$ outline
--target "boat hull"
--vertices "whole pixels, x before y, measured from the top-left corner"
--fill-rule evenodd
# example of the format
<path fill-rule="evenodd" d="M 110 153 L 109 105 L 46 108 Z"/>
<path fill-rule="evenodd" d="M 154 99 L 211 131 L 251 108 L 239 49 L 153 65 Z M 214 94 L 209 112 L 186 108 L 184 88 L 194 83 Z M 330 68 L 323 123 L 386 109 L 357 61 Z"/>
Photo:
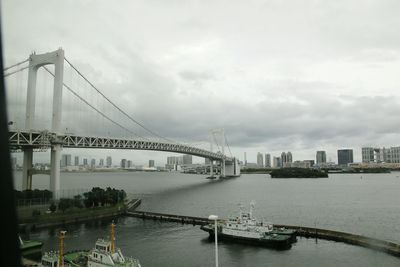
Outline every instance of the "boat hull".
<path fill-rule="evenodd" d="M 282 250 L 290 249 L 293 242 L 291 240 L 291 236 L 287 235 L 268 235 L 264 238 L 252 238 L 240 236 L 235 235 L 235 236 L 222 233 L 218 231 L 217 235 L 219 240 L 224 240 L 231 241 L 239 243 L 243 243 L 266 247 L 275 249 Z M 209 233 L 209 239 L 214 240 L 215 236 L 213 227 L 208 225 L 202 225 L 201 229 Z"/>

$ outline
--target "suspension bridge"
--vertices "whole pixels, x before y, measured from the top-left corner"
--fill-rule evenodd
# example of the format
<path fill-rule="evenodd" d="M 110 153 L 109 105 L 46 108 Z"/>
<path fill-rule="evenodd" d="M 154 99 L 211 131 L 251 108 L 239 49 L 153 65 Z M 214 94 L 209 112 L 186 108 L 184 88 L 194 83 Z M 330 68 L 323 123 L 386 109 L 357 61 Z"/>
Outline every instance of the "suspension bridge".
<path fill-rule="evenodd" d="M 221 169 L 220 177 L 240 175 L 239 161 L 232 155 L 223 129 L 210 131 L 210 149 L 201 148 L 171 140 L 155 132 L 134 118 L 107 96 L 90 81 L 88 77 L 65 57 L 64 52 L 61 48 L 52 52 L 41 54 L 32 53 L 27 59 L 3 69 L 7 84 L 8 115 L 10 120 L 9 127 L 9 143 L 12 150 L 23 152 L 22 189 L 32 189 L 33 161 L 33 152 L 38 151 L 45 151 L 50 150 L 50 190 L 55 193 L 60 191 L 60 162 L 62 148 L 113 149 L 162 151 L 186 154 L 206 158 L 210 160 L 210 175 L 213 176 L 213 165 L 218 164 Z M 213 152 L 213 142 L 219 147 L 217 152 Z M 229 150 L 230 156 L 225 155 L 225 148 L 226 144 Z M 49 80 L 53 80 L 53 85 L 49 85 Z M 23 78 L 27 78 L 27 87 Z"/>

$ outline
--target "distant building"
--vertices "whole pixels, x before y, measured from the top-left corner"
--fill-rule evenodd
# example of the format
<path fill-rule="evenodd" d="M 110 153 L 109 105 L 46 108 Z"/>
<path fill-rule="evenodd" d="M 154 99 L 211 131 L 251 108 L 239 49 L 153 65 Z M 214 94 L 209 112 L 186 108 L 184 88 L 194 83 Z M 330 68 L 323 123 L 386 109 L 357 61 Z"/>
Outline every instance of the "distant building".
<path fill-rule="evenodd" d="M 319 165 L 324 165 L 322 164 L 326 163 L 326 151 L 317 151 L 316 154 L 316 164 Z"/>
<path fill-rule="evenodd" d="M 106 161 L 106 165 L 107 167 L 111 167 L 112 165 L 112 157 L 111 156 L 107 156 Z"/>
<path fill-rule="evenodd" d="M 183 155 L 182 158 L 182 162 L 183 160 L 182 164 L 192 164 L 192 155 Z"/>
<path fill-rule="evenodd" d="M 298 161 L 295 161 L 291 163 L 290 162 L 290 167 L 303 168 L 308 168 L 312 167 L 312 166 L 314 162 L 314 160 L 305 160 L 301 161 L 297 160 Z"/>
<path fill-rule="evenodd" d="M 126 165 L 127 168 L 132 168 L 133 166 L 132 161 L 131 160 L 127 160 Z"/>
<path fill-rule="evenodd" d="M 279 157 L 273 157 L 273 167 L 276 168 L 282 167 L 281 158 Z"/>
<path fill-rule="evenodd" d="M 289 167 L 293 160 L 292 155 L 292 154 L 290 151 L 286 153 L 284 152 L 281 153 L 281 167 Z"/>
<path fill-rule="evenodd" d="M 127 160 L 126 159 L 122 159 L 121 161 L 121 165 L 120 163 L 121 168 L 127 168 Z"/>
<path fill-rule="evenodd" d="M 365 163 L 400 163 L 400 147 L 383 148 L 363 147 L 362 150 L 362 162 Z"/>
<path fill-rule="evenodd" d="M 353 163 L 353 150 L 351 149 L 339 149 L 341 150 L 337 150 L 338 158 L 338 165 L 341 166 L 346 166 L 350 163 Z"/>
<path fill-rule="evenodd" d="M 62 154 L 61 163 L 61 167 L 71 166 L 71 155 L 69 154 Z"/>
<path fill-rule="evenodd" d="M 243 166 L 247 166 L 247 155 L 245 151 L 244 154 L 244 163 L 245 165 Z"/>
<path fill-rule="evenodd" d="M 88 166 L 88 159 L 86 158 L 83 159 L 83 164 L 84 166 Z"/>
<path fill-rule="evenodd" d="M 313 167 L 315 165 L 315 161 L 313 160 L 303 160 L 303 162 L 307 164 L 311 167 Z"/>
<path fill-rule="evenodd" d="M 258 152 L 257 155 L 257 166 L 260 167 L 260 168 L 264 166 L 263 155 L 262 153 Z"/>
<path fill-rule="evenodd" d="M 96 164 L 96 159 L 91 159 L 91 168 L 95 168 Z"/>
<path fill-rule="evenodd" d="M 205 163 L 206 165 L 210 164 L 210 159 L 209 158 L 205 158 Z"/>
<path fill-rule="evenodd" d="M 155 167 L 155 161 L 153 160 L 149 160 L 149 167 Z"/>
<path fill-rule="evenodd" d="M 265 154 L 265 167 L 270 168 L 271 166 L 271 155 L 269 154 Z"/>
<path fill-rule="evenodd" d="M 103 167 L 104 165 L 104 159 L 100 159 L 99 164 L 99 166 Z"/>
<path fill-rule="evenodd" d="M 79 156 L 75 156 L 74 159 L 74 164 L 75 166 L 79 166 Z"/>
<path fill-rule="evenodd" d="M 292 163 L 293 161 L 292 153 L 289 151 L 289 153 L 288 151 L 286 155 L 287 159 L 287 163 Z"/>

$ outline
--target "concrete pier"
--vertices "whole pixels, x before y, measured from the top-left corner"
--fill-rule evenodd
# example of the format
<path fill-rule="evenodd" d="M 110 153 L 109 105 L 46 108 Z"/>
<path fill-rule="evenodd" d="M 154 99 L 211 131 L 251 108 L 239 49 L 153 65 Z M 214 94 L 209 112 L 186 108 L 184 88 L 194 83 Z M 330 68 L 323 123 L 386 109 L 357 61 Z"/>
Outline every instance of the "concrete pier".
<path fill-rule="evenodd" d="M 297 237 L 314 238 L 335 241 L 364 247 L 383 252 L 400 257 L 400 244 L 396 244 L 396 243 L 369 237 L 343 232 L 324 229 L 319 228 L 288 225 L 274 224 L 275 227 L 280 228 L 284 228 L 297 230 Z M 151 212 L 141 211 L 127 211 L 125 215 L 139 218 L 180 223 L 184 224 L 201 225 L 212 223 L 214 223 L 207 218 L 181 215 L 168 214 Z"/>

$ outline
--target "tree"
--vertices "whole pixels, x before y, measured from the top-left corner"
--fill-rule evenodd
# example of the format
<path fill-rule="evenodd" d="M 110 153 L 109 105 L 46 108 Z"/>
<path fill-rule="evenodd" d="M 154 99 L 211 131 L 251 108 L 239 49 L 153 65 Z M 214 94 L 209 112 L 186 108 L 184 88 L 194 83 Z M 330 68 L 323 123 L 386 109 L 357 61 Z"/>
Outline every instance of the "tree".
<path fill-rule="evenodd" d="M 64 198 L 60 199 L 60 200 L 58 204 L 58 209 L 62 211 L 64 213 L 68 208 L 72 207 L 73 201 L 74 200 Z"/>

